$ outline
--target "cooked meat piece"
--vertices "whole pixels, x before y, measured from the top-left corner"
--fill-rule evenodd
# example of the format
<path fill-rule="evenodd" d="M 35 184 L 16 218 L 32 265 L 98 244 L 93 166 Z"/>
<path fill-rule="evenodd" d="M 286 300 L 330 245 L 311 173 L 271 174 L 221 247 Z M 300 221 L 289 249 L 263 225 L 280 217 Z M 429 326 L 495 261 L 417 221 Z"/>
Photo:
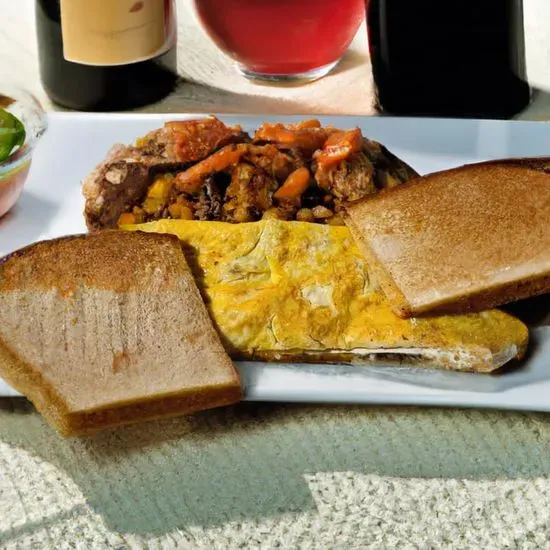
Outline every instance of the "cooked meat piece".
<path fill-rule="evenodd" d="M 276 181 L 264 172 L 254 166 L 245 163 L 241 163 L 233 167 L 231 174 L 231 182 L 226 191 L 225 198 L 225 203 L 223 206 L 223 216 L 226 221 L 235 222 L 245 222 L 254 221 L 260 219 L 263 213 L 272 206 L 272 194 L 276 190 L 278 185 Z"/>
<path fill-rule="evenodd" d="M 334 214 L 332 211 L 324 206 L 318 205 L 312 209 L 312 213 L 314 218 L 319 219 L 323 219 L 332 217 Z"/>
<path fill-rule="evenodd" d="M 331 192 L 337 201 L 345 202 L 357 200 L 377 191 L 374 181 L 374 168 L 372 164 L 362 152 L 358 152 L 329 169 L 317 168 L 315 175 L 318 184 L 321 188 Z"/>
<path fill-rule="evenodd" d="M 397 185 L 419 176 L 415 170 L 388 150 L 386 147 L 375 141 L 364 138 L 362 140 L 362 151 L 372 163 L 376 169 L 375 178 L 375 184 L 378 189 L 389 187 L 393 187 Z"/>
<path fill-rule="evenodd" d="M 248 151 L 243 157 L 244 160 L 260 168 L 274 178 L 281 182 L 285 181 L 288 176 L 297 169 L 306 164 L 297 150 L 282 151 L 273 145 L 267 144 L 262 146 L 249 146 Z"/>
<path fill-rule="evenodd" d="M 202 188 L 197 201 L 195 204 L 195 209 L 194 213 L 196 218 L 200 220 L 220 220 L 222 212 L 222 198 L 214 177 L 210 176 L 205 182 Z"/>
<path fill-rule="evenodd" d="M 299 125 L 290 125 L 286 126 L 280 123 L 273 124 L 269 123 L 263 123 L 254 134 L 253 143 L 272 143 L 283 149 L 297 149 L 309 160 L 315 151 L 322 148 L 325 142 L 330 135 L 338 130 L 331 127 L 323 127 L 311 126 L 299 127 Z"/>
<path fill-rule="evenodd" d="M 314 222 L 315 220 L 312 210 L 308 208 L 300 208 L 296 214 L 296 218 L 298 221 L 307 222 Z"/>
<path fill-rule="evenodd" d="M 243 132 L 241 126 L 229 127 L 214 117 L 200 119 L 166 122 L 163 128 L 155 130 L 138 140 L 138 145 L 144 154 L 160 157 L 176 163 L 188 163 L 200 161 L 217 150 L 231 143 L 242 143 L 250 140 L 249 135 Z"/>
<path fill-rule="evenodd" d="M 85 216 L 87 225 L 90 230 L 98 230 L 104 228 L 113 228 L 117 226 L 119 216 L 140 202 L 152 180 L 148 163 L 143 160 L 134 148 L 129 148 L 119 144 L 112 147 L 104 161 L 94 169 L 90 175 L 83 181 L 82 189 L 85 199 Z"/>

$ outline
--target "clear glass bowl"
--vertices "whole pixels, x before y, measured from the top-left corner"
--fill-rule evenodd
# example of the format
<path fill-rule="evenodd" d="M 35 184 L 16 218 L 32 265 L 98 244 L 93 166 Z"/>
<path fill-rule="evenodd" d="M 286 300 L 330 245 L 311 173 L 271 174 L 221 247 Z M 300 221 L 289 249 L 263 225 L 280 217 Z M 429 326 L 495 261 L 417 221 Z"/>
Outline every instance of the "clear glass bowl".
<path fill-rule="evenodd" d="M 13 88 L 0 88 L 0 106 L 20 119 L 26 131 L 25 143 L 11 154 L 6 160 L 0 163 L 0 218 L 10 210 L 19 199 L 28 175 L 34 150 L 47 128 L 47 122 L 46 113 L 33 95 L 23 89 Z"/>

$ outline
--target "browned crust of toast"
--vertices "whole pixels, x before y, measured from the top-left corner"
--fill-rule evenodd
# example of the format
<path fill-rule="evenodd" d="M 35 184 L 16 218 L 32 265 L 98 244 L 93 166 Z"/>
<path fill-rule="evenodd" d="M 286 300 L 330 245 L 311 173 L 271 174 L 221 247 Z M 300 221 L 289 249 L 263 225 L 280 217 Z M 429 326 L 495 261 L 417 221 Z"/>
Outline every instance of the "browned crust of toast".
<path fill-rule="evenodd" d="M 170 396 L 158 396 L 153 399 L 84 413 L 70 413 L 62 400 L 51 385 L 47 384 L 41 375 L 19 358 L 4 342 L 0 339 L 0 365 L 2 365 L 2 377 L 12 387 L 21 394 L 31 396 L 30 400 L 41 415 L 58 429 L 61 434 L 67 436 L 77 436 L 90 434 L 108 428 L 123 426 L 141 421 L 146 421 L 182 415 L 238 403 L 242 398 L 242 389 L 230 385 L 209 390 L 209 396 L 206 400 L 193 394 L 191 390 Z"/>
<path fill-rule="evenodd" d="M 405 318 L 416 316 L 456 314 L 465 313 L 474 313 L 497 307 L 528 298 L 542 295 L 550 292 L 550 274 L 526 281 L 522 281 L 512 284 L 504 284 L 492 287 L 486 291 L 473 292 L 451 302 L 442 302 L 437 305 L 432 305 L 413 309 L 409 304 L 400 307 L 398 315 Z"/>
<path fill-rule="evenodd" d="M 498 159 L 472 164 L 468 164 L 447 170 L 426 175 L 408 181 L 397 187 L 390 189 L 384 189 L 379 192 L 344 206 L 344 220 L 361 251 L 368 260 L 370 269 L 386 295 L 394 313 L 403 318 L 407 318 L 429 314 L 452 314 L 477 312 L 550 292 L 550 273 L 534 275 L 528 280 L 523 280 L 491 286 L 484 290 L 474 290 L 452 300 L 444 298 L 439 302 L 433 302 L 424 306 L 413 307 L 396 284 L 390 273 L 383 268 L 382 264 L 363 238 L 361 229 L 356 225 L 350 212 L 355 207 L 369 202 L 374 205 L 390 193 L 394 196 L 407 191 L 410 187 L 422 185 L 434 178 L 440 179 L 447 174 L 468 173 L 472 168 L 489 167 L 506 167 L 523 168 L 550 175 L 550 157 L 533 157 L 529 158 L 520 158 Z"/>
<path fill-rule="evenodd" d="M 73 276 L 76 282 L 117 292 L 123 292 L 139 286 L 144 274 L 144 269 L 146 265 L 137 266 L 132 261 L 134 254 L 147 252 L 150 262 L 163 261 L 166 265 L 167 261 L 163 252 L 171 248 L 181 249 L 181 244 L 175 235 L 135 232 L 136 238 L 128 238 L 129 233 L 113 230 L 105 230 L 93 235 L 81 234 L 66 236 L 35 243 L 22 248 L 0 259 L 0 266 L 2 273 L 0 280 L 0 292 L 18 288 L 21 262 L 31 262 L 43 257 L 41 277 L 37 277 L 32 281 L 36 289 L 46 289 L 57 287 L 59 283 L 57 270 L 50 255 L 55 253 L 57 262 L 61 262 L 64 267 L 64 272 Z M 174 271 L 178 266 L 167 264 L 168 271 Z M 121 267 L 121 259 L 126 260 L 126 265 Z M 67 295 L 75 289 L 67 288 Z M 48 263 L 52 264 L 52 269 L 48 270 Z M 13 261 L 13 270 L 9 267 Z"/>
<path fill-rule="evenodd" d="M 0 338 L 0 364 L 2 377 L 10 386 L 23 395 L 33 395 L 32 402 L 36 409 L 51 423 L 56 426 L 63 433 L 68 433 L 65 423 L 63 406 L 62 401 L 57 393 L 44 379 L 41 374 L 24 362 L 19 359 Z"/>

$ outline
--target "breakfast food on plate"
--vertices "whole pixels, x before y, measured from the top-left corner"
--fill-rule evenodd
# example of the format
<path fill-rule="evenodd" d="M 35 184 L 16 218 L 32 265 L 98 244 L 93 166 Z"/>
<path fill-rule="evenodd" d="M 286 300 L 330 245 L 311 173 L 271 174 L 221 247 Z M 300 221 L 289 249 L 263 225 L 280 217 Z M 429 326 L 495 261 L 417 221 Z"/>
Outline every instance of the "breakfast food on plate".
<path fill-rule="evenodd" d="M 328 126 L 324 127 L 315 119 L 288 125 L 265 123 L 251 137 L 238 126 L 228 127 L 215 117 L 203 119 L 171 122 L 139 139 L 134 146 L 115 145 L 107 157 L 84 181 L 83 191 L 86 198 L 85 215 L 89 229 L 116 228 L 119 224 L 140 223 L 162 219 L 215 220 L 231 222 L 245 222 L 271 218 L 342 225 L 341 210 L 344 202 L 358 200 L 381 189 L 395 186 L 418 175 L 415 171 L 380 144 L 364 137 L 358 128 L 344 131 Z"/>
<path fill-rule="evenodd" d="M 550 291 L 550 157 L 500 160 L 469 165 L 424 176 L 410 183 L 347 206 L 346 222 L 397 314 L 406 317 L 420 314 L 477 311 Z"/>
<path fill-rule="evenodd" d="M 64 434 L 82 434 L 106 427 L 211 408 L 238 402 L 242 396 L 239 378 L 216 333 L 184 257 L 179 241 L 174 236 L 106 231 L 94 235 L 69 237 L 35 244 L 0 260 L 0 377 L 29 398 L 43 415 Z"/>
<path fill-rule="evenodd" d="M 495 309 L 476 314 L 403 320 L 393 313 L 384 295 L 371 281 L 368 264 L 345 227 L 274 220 L 240 224 L 175 220 L 162 220 L 134 226 L 120 226 L 125 230 L 171 233 L 180 237 L 190 266 L 227 351 L 235 359 L 254 359 L 274 361 L 341 363 L 394 362 L 404 359 L 404 363 L 468 371 L 490 372 L 512 359 L 523 355 L 527 345 L 528 333 L 526 326 L 514 317 Z"/>

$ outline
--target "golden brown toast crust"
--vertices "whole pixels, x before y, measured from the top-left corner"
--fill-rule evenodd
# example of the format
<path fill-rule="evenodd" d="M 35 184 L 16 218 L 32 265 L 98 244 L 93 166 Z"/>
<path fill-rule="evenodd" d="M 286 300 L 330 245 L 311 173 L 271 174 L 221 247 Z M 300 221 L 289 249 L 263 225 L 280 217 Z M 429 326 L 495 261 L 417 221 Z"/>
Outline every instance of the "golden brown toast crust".
<path fill-rule="evenodd" d="M 550 243 L 550 157 L 495 160 L 430 174 L 347 206 L 345 221 L 377 277 L 395 312 L 402 317 L 436 314 L 475 312 L 550 291 Z"/>
<path fill-rule="evenodd" d="M 72 235 L 35 243 L 20 249 L 0 259 L 0 267 L 2 274 L 0 281 L 0 292 L 18 289 L 24 281 L 25 287 L 41 290 L 57 287 L 61 284 L 60 274 L 64 282 L 72 276 L 77 283 L 118 292 L 126 292 L 140 287 L 149 275 L 150 266 L 162 263 L 168 275 L 175 276 L 179 267 L 178 261 L 169 252 L 180 247 L 177 237 L 139 233 L 135 239 L 130 240 L 124 237 L 124 233 L 114 230 L 106 230 L 92 236 L 86 234 Z M 30 272 L 38 261 L 40 265 L 40 277 L 29 277 Z M 136 264 L 135 259 L 139 254 L 140 262 Z M 167 276 L 166 285 L 173 281 Z M 57 267 L 63 265 L 62 274 Z M 68 295 L 73 290 L 67 286 Z"/>

